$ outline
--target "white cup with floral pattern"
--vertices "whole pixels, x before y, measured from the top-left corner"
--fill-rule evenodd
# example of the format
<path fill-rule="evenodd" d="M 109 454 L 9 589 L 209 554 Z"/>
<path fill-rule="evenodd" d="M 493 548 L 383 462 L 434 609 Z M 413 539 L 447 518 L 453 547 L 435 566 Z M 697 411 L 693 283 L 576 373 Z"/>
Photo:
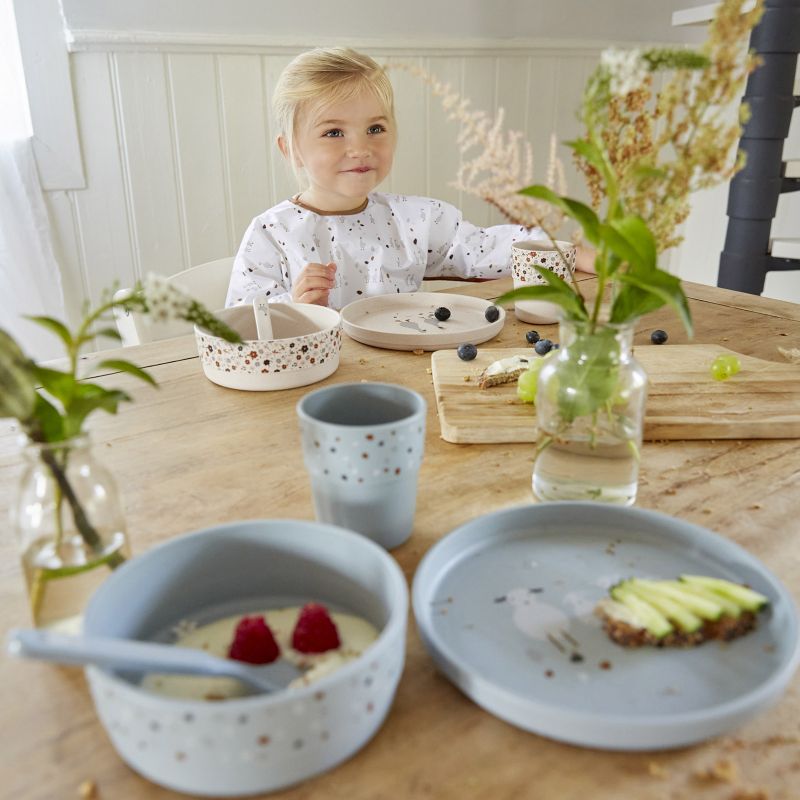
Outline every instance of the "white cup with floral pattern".
<path fill-rule="evenodd" d="M 534 265 L 548 269 L 566 281 L 570 281 L 575 268 L 576 256 L 576 247 L 572 242 L 557 240 L 530 240 L 514 242 L 511 249 L 511 263 L 514 289 L 529 286 L 546 285 L 545 280 Z M 515 314 L 518 319 L 525 322 L 549 324 L 559 321 L 559 307 L 547 301 L 527 300 L 515 302 Z"/>
<path fill-rule="evenodd" d="M 424 452 L 426 412 L 426 402 L 418 393 L 399 385 L 363 382 L 332 385 L 308 394 L 297 404 L 305 463 L 310 476 L 316 517 L 319 521 L 358 531 L 389 550 L 407 541 L 411 533 L 416 505 L 417 479 Z"/>

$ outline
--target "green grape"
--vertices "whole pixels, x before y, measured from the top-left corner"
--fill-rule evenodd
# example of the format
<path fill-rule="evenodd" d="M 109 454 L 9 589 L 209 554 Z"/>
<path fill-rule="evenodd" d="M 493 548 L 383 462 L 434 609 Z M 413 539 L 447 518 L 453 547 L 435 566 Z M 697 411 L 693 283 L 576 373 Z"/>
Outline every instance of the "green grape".
<path fill-rule="evenodd" d="M 735 375 L 739 373 L 741 368 L 741 364 L 739 359 L 736 355 L 730 354 L 722 354 L 716 358 L 726 364 L 731 375 Z"/>
<path fill-rule="evenodd" d="M 536 399 L 538 384 L 538 376 L 541 365 L 539 361 L 532 362 L 538 366 L 530 367 L 518 377 L 517 388 L 517 394 L 520 400 L 525 403 L 535 403 Z"/>
<path fill-rule="evenodd" d="M 734 355 L 719 355 L 713 361 L 710 369 L 711 375 L 714 380 L 721 381 L 726 380 L 740 371 L 741 365 L 739 358 Z"/>

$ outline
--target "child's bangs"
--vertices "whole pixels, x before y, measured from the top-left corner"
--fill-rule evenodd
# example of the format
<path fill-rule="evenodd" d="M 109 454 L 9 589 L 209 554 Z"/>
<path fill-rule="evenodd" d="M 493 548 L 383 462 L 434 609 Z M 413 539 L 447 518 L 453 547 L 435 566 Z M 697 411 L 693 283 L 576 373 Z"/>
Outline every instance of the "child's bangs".
<path fill-rule="evenodd" d="M 393 120 L 394 112 L 391 94 L 387 97 L 380 87 L 373 82 L 366 76 L 354 76 L 328 85 L 323 96 L 308 105 L 307 112 L 310 118 L 317 116 L 321 109 L 327 106 L 349 101 L 367 91 L 374 96 L 381 106 L 384 113 L 388 119 Z"/>

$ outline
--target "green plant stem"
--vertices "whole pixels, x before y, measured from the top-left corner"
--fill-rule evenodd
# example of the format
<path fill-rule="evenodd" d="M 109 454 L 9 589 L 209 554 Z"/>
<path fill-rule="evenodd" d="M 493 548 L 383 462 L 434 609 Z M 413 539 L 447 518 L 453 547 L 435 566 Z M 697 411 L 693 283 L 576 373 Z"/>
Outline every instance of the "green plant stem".
<path fill-rule="evenodd" d="M 44 450 L 41 457 L 50 470 L 61 492 L 71 508 L 76 527 L 87 545 L 96 553 L 102 552 L 102 542 L 101 538 L 89 520 L 79 500 L 75 494 L 64 471 L 53 454 Z M 115 553 L 107 562 L 112 569 L 121 565 L 125 560 L 125 556 L 121 553 Z"/>

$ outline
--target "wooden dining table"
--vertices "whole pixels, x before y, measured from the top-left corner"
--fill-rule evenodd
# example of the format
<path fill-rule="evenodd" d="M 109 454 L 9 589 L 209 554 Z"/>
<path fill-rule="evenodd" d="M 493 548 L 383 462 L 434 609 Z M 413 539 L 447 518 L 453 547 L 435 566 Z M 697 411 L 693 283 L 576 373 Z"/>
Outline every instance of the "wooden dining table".
<path fill-rule="evenodd" d="M 271 796 L 287 800 L 534 799 L 538 800 L 605 799 L 799 800 L 800 796 L 800 677 L 796 674 L 780 701 L 735 731 L 699 745 L 664 752 L 617 752 L 575 747 L 519 729 L 481 709 L 438 672 L 410 616 L 406 664 L 392 708 L 375 738 L 345 763 L 324 774 Z M 100 459 L 112 470 L 122 491 L 129 538 L 135 554 L 185 532 L 235 520 L 258 518 L 314 519 L 309 483 L 303 462 L 295 404 L 313 386 L 276 392 L 245 392 L 219 387 L 204 377 L 191 335 L 112 352 L 142 366 L 160 384 L 157 390 L 123 373 L 95 373 L 103 386 L 124 388 L 134 398 L 115 415 L 95 414 L 88 425 Z M 637 506 L 666 513 L 709 529 L 749 550 L 800 599 L 800 440 L 776 439 L 646 441 L 643 447 Z M 83 797 L 136 800 L 180 797 L 138 775 L 120 760 L 97 719 L 81 669 L 0 657 L 0 797 L 10 800 L 65 800 Z M 452 444 L 441 439 L 428 353 L 377 349 L 344 337 L 339 368 L 326 382 L 375 381 L 399 383 L 419 391 L 428 401 L 426 452 L 420 475 L 414 531 L 409 541 L 392 552 L 410 584 L 419 561 L 434 544 L 458 526 L 485 513 L 532 502 L 533 444 Z M 762 359 L 787 363 L 778 348 L 800 348 L 800 305 L 686 283 L 695 325 L 694 342 L 716 344 Z M 14 529 L 7 521 L 0 539 L 0 630 L 31 625 Z M 0 512 L 6 520 L 22 467 L 19 438 L 10 419 L 0 421 Z M 652 329 L 668 330 L 670 344 L 688 341 L 672 311 L 664 308 L 638 321 L 634 345 L 649 345 Z M 526 347 L 524 325 L 510 311 L 500 335 L 479 348 Z M 510 286 L 509 278 L 446 290 L 492 299 Z M 539 332 L 557 341 L 557 325 L 542 325 Z M 595 278 L 582 282 L 590 296 Z M 93 357 L 82 358 L 90 374 Z"/>

